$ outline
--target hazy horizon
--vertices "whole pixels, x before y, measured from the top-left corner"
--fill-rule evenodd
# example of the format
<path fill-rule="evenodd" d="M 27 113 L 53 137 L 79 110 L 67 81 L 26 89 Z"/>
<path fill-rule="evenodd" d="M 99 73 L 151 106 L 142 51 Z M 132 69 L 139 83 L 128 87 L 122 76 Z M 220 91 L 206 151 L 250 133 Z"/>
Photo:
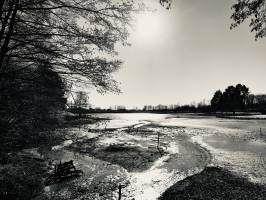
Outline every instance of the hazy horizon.
<path fill-rule="evenodd" d="M 266 46 L 265 38 L 255 41 L 253 32 L 252 34 L 246 22 L 234 30 L 230 30 L 230 25 L 232 21 L 230 17 L 232 13 L 231 7 L 235 1 L 231 0 L 220 1 L 220 0 L 175 0 L 172 9 L 168 11 L 159 6 L 158 1 L 154 0 L 152 5 L 158 9 L 156 12 L 139 15 L 135 23 L 135 31 L 132 30 L 129 39 L 131 46 L 127 47 L 118 47 L 119 56 L 124 62 L 123 66 L 114 76 L 116 81 L 120 82 L 121 94 L 110 94 L 100 95 L 93 91 L 90 91 L 90 103 L 97 107 L 98 106 L 106 108 L 110 106 L 119 105 L 123 105 L 129 108 L 136 106 L 141 107 L 145 105 L 172 104 L 189 104 L 193 102 L 199 102 L 203 100 L 210 100 L 214 92 L 218 89 L 224 90 L 228 85 L 244 84 L 250 88 L 250 92 L 255 94 L 266 93 L 265 87 L 266 83 L 266 79 L 264 78 L 266 61 L 265 56 Z"/>

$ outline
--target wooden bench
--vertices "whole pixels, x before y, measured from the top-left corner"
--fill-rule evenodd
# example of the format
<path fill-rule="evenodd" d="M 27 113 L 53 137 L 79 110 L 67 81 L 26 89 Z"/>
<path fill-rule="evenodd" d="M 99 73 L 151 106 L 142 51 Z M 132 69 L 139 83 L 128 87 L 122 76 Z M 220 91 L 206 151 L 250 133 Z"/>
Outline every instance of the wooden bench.
<path fill-rule="evenodd" d="M 61 182 L 67 179 L 80 176 L 83 172 L 81 170 L 77 170 L 74 165 L 73 162 L 73 160 L 70 160 L 70 161 L 62 163 L 60 162 L 59 164 L 55 165 L 54 172 L 46 179 L 45 184 L 46 185 L 50 185 L 52 184 Z"/>

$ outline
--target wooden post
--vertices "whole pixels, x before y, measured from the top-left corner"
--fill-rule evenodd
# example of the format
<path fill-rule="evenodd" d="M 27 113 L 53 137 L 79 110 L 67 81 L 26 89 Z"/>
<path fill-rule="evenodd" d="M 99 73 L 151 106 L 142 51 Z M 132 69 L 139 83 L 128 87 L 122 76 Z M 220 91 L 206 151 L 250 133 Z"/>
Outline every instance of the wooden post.
<path fill-rule="evenodd" d="M 82 108 L 78 107 L 79 111 L 78 110 L 79 114 L 78 112 L 79 118 L 78 116 L 79 129 L 80 131 L 81 125 L 81 109 Z"/>
<path fill-rule="evenodd" d="M 119 185 L 118 198 L 118 200 L 121 200 L 122 194 L 122 187 L 123 186 Z"/>
<path fill-rule="evenodd" d="M 158 133 L 157 146 L 158 150 L 159 149 L 160 141 L 160 137 L 159 133 L 160 135 L 159 131 Z"/>
<path fill-rule="evenodd" d="M 159 147 L 160 145 L 160 133 L 158 132 L 157 144 L 157 148 L 161 156 L 162 156 L 162 152 L 161 152 Z"/>

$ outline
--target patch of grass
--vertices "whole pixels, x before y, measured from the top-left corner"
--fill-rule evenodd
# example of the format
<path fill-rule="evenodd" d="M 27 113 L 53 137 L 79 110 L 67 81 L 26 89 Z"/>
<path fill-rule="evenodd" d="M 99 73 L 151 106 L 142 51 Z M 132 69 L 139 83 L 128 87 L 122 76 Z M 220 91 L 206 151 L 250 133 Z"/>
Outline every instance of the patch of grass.
<path fill-rule="evenodd" d="M 126 151 L 130 151 L 134 150 L 134 147 L 130 147 L 123 145 L 112 145 L 108 146 L 106 149 L 105 147 L 105 151 L 110 152 L 117 152 Z"/>
<path fill-rule="evenodd" d="M 23 200 L 27 200 L 32 198 L 40 193 L 43 187 L 43 180 L 46 175 L 46 167 L 45 163 L 28 157 L 24 157 L 16 154 L 13 154 L 8 157 L 6 165 L 1 165 L 0 170 L 0 199 L 9 200 L 14 200 L 18 199 Z"/>
<path fill-rule="evenodd" d="M 146 149 L 139 147 L 131 146 L 127 146 L 119 144 L 115 144 L 115 145 L 108 146 L 108 147 L 102 150 L 97 154 L 94 156 L 101 159 L 121 166 L 131 172 L 134 171 L 141 171 L 146 170 L 151 166 L 153 162 L 162 156 L 160 152 L 159 152 L 157 148 L 152 148 Z"/>
<path fill-rule="evenodd" d="M 129 128 L 125 130 L 123 130 L 127 133 L 153 133 L 153 131 L 148 129 L 143 128 L 143 126 L 140 128 Z M 146 126 L 145 124 L 144 126 Z"/>
<path fill-rule="evenodd" d="M 134 171 L 141 171 L 146 170 L 151 166 L 153 162 L 162 156 L 163 151 L 160 153 L 156 147 L 147 148 L 143 148 L 136 146 L 127 146 L 127 144 L 112 144 L 108 146 L 99 146 L 95 143 L 97 143 L 97 138 L 92 138 L 94 139 L 90 139 L 71 145 L 69 148 L 73 150 L 93 156 L 104 161 L 110 162 L 110 163 L 119 165 L 131 172 Z"/>

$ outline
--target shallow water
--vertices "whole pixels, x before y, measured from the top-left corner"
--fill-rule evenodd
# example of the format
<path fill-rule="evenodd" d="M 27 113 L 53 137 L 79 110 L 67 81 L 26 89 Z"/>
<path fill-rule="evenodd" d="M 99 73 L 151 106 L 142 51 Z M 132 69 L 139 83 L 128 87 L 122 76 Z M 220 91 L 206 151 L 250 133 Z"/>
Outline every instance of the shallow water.
<path fill-rule="evenodd" d="M 266 143 L 255 141 L 251 141 L 237 140 L 232 138 L 214 135 L 210 135 L 212 136 L 203 136 L 203 142 L 204 142 L 213 147 L 219 149 L 221 149 L 229 151 L 240 151 L 254 153 L 259 154 L 266 155 Z"/>
<path fill-rule="evenodd" d="M 104 123 L 94 124 L 88 126 L 89 128 L 100 129 L 104 129 L 108 128 L 111 129 L 124 128 L 132 126 L 139 124 L 143 125 L 152 122 L 158 122 L 163 120 L 170 116 L 171 115 L 166 114 L 162 114 L 144 113 L 120 113 L 110 114 L 101 113 L 97 114 L 93 114 L 94 117 L 111 119 L 109 120 L 105 120 Z"/>

